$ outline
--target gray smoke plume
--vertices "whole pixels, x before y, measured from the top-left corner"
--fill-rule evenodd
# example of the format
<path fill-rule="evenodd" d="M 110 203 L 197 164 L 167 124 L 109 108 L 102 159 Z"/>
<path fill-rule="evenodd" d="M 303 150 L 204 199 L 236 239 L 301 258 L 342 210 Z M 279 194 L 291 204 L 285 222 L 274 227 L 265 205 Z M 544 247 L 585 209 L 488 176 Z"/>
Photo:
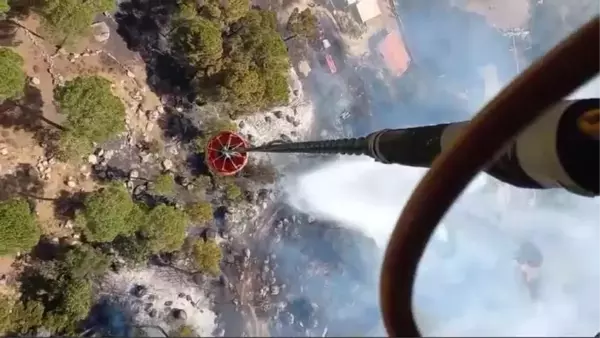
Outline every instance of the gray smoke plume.
<path fill-rule="evenodd" d="M 580 197 L 556 190 L 537 192 L 512 188 L 482 174 L 470 186 L 446 217 L 429 245 L 418 272 L 413 309 L 425 335 L 548 336 L 593 336 L 600 328 L 600 235 L 598 217 L 599 200 Z M 437 123 L 467 119 L 530 62 L 541 55 L 574 29 L 599 11 L 597 1 L 539 1 L 530 3 L 529 31 L 516 42 L 530 46 L 516 63 L 511 47 L 515 43 L 512 35 L 489 26 L 489 21 L 480 14 L 467 12 L 449 5 L 444 1 L 409 1 L 413 7 L 398 5 L 399 16 L 403 23 L 405 40 L 413 58 L 412 70 L 393 83 L 384 83 L 367 70 L 361 73 L 373 113 L 372 124 L 367 127 L 355 125 L 356 133 L 363 134 L 378 129 Z M 366 158 L 340 158 L 332 161 L 290 180 L 287 189 L 290 204 L 297 209 L 323 220 L 334 221 L 374 239 L 380 249 L 384 249 L 394 224 L 405 202 L 425 170 L 376 163 Z M 524 282 L 518 254 L 524 243 L 536 248 L 543 258 L 534 287 Z M 362 283 L 362 296 L 355 308 L 372 309 L 378 307 L 378 283 Z M 599 97 L 600 87 L 597 79 L 573 95 L 577 97 Z M 365 275 L 379 275 L 379 265 L 363 265 Z M 513 0 L 497 3 L 509 6 Z M 329 278 L 341 279 L 350 278 L 336 275 Z M 428 76 L 426 85 L 417 84 Z M 333 318 L 336 311 L 333 306 L 330 311 Z"/>

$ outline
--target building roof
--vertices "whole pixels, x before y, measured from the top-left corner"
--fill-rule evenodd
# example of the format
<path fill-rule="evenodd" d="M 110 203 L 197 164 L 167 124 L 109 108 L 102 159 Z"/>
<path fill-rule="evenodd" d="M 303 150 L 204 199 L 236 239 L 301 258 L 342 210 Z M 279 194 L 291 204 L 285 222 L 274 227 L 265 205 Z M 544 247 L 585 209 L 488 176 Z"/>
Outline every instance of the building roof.
<path fill-rule="evenodd" d="M 402 38 L 398 32 L 395 31 L 388 34 L 379 46 L 379 51 L 383 58 L 386 65 L 392 74 L 396 76 L 400 76 L 407 70 L 411 60 Z"/>
<path fill-rule="evenodd" d="M 374 18 L 378 17 L 382 13 L 377 0 L 360 0 L 356 3 L 356 7 L 361 20 L 364 23 Z"/>

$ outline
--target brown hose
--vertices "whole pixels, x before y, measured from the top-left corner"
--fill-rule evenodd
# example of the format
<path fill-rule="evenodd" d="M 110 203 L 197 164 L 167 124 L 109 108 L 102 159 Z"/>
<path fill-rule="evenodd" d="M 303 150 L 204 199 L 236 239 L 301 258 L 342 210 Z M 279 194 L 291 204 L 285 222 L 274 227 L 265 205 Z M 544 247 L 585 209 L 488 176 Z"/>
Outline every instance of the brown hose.
<path fill-rule="evenodd" d="M 497 96 L 482 109 L 452 147 L 437 158 L 428 172 L 416 188 L 397 222 L 386 251 L 380 283 L 382 312 L 385 326 L 390 337 L 421 337 L 412 313 L 412 292 L 417 266 L 430 236 L 441 219 L 466 186 L 488 161 L 522 130 L 531 123 L 546 109 L 592 78 L 599 72 L 600 52 L 600 20 L 596 17 L 566 39 L 514 80 Z"/>

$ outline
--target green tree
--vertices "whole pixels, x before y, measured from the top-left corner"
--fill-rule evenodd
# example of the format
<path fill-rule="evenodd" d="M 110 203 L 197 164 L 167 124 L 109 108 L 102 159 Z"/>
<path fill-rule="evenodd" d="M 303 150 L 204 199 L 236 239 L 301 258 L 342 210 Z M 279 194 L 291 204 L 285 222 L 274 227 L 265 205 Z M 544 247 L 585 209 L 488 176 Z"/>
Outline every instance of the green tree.
<path fill-rule="evenodd" d="M 76 331 L 80 321 L 84 320 L 88 315 L 93 303 L 93 293 L 91 281 L 86 279 L 82 280 L 70 279 L 62 283 L 63 290 L 57 306 L 44 317 L 44 326 L 53 332 L 73 335 Z"/>
<path fill-rule="evenodd" d="M 119 184 L 115 183 L 90 194 L 84 201 L 84 208 L 77 218 L 76 223 L 84 228 L 86 237 L 89 241 L 104 242 L 109 242 L 115 239 L 119 235 L 130 235 L 138 229 L 143 219 L 143 214 L 139 207 L 132 199 L 126 188 Z"/>
<path fill-rule="evenodd" d="M 213 219 L 213 210 L 212 205 L 208 202 L 204 201 L 202 202 L 194 203 L 187 206 L 186 211 L 191 220 L 195 222 L 202 223 L 210 221 Z"/>
<path fill-rule="evenodd" d="M 84 1 L 78 0 L 45 0 L 40 7 L 39 11 L 43 19 L 45 29 L 57 43 L 62 45 L 69 42 L 73 42 L 74 39 L 87 33 L 94 19 L 97 14 L 106 11 L 113 11 L 115 8 L 115 2 L 111 0 L 88 0 Z"/>
<path fill-rule="evenodd" d="M 11 316 L 12 308 L 15 302 L 9 297 L 5 295 L 0 294 L 0 335 L 4 336 L 4 334 L 10 332 L 12 323 L 10 318 Z"/>
<path fill-rule="evenodd" d="M 205 69 L 210 66 L 216 64 L 222 56 L 223 50 L 223 44 L 220 27 L 215 23 L 207 19 L 200 17 L 196 17 L 186 20 L 175 29 L 172 40 L 174 50 L 181 55 L 183 55 L 189 64 L 200 69 Z"/>
<path fill-rule="evenodd" d="M 159 176 L 155 179 L 154 184 L 154 189 L 153 187 L 154 192 L 160 195 L 169 196 L 174 194 L 175 188 L 175 182 L 174 178 L 172 174 L 167 173 Z"/>
<path fill-rule="evenodd" d="M 35 301 L 28 301 L 24 303 L 18 300 L 11 299 L 11 297 L 4 295 L 0 295 L 0 334 L 4 334 L 8 333 L 26 335 L 24 334 L 32 333 L 32 329 L 41 326 L 44 312 L 44 307 L 42 303 Z"/>
<path fill-rule="evenodd" d="M 85 319 L 92 305 L 92 287 L 90 280 L 82 279 L 72 279 L 67 285 L 65 292 L 65 298 L 60 308 L 60 311 L 68 315 L 69 318 L 76 321 Z"/>
<path fill-rule="evenodd" d="M 237 72 L 230 72 L 225 74 L 225 79 L 222 93 L 223 99 L 228 101 L 239 107 L 255 106 L 257 98 L 262 98 L 265 92 L 267 85 L 258 70 L 248 69 Z"/>
<path fill-rule="evenodd" d="M 86 317 L 92 304 L 92 281 L 104 274 L 109 267 L 110 259 L 104 254 L 88 245 L 81 245 L 61 254 L 53 260 L 45 261 L 35 261 L 25 272 L 22 277 L 24 281 L 21 285 L 21 291 L 22 297 L 25 301 L 25 308 L 24 313 L 28 313 L 28 319 L 21 322 L 26 323 L 37 323 L 39 308 L 44 308 L 44 314 L 41 326 L 56 334 L 64 334 L 73 335 L 78 327 L 80 321 Z M 26 331 L 28 325 L 22 323 L 20 331 Z M 39 302 L 39 305 L 31 302 Z"/>
<path fill-rule="evenodd" d="M 221 14 L 223 21 L 228 24 L 238 21 L 240 18 L 244 17 L 249 10 L 250 5 L 249 0 L 228 0 L 226 5 L 223 6 Z"/>
<path fill-rule="evenodd" d="M 26 80 L 26 76 L 22 68 L 24 62 L 21 56 L 9 48 L 0 48 L 0 72 L 2 75 L 0 79 L 0 101 L 3 101 L 7 99 L 16 99 L 21 97 L 24 91 Z M 1 14 L 2 7 L 0 3 L 0 12 Z"/>
<path fill-rule="evenodd" d="M 193 181 L 193 185 L 195 189 L 199 192 L 203 192 L 203 193 L 213 188 L 212 182 L 210 176 L 203 175 L 196 177 Z M 204 151 L 204 148 L 202 148 L 202 151 Z"/>
<path fill-rule="evenodd" d="M 104 274 L 107 270 L 110 264 L 110 260 L 107 256 L 96 249 L 89 246 L 80 246 L 71 250 L 56 263 L 55 274 L 55 284 L 52 288 L 55 295 L 53 305 L 50 310 L 44 321 L 44 326 L 57 333 L 62 333 L 73 334 L 76 330 L 80 321 L 86 318 L 91 308 L 93 298 L 92 281 Z"/>
<path fill-rule="evenodd" d="M 276 18 L 274 12 L 253 9 L 231 27 L 233 32 L 226 43 L 228 52 L 224 58 L 223 67 L 219 91 L 220 99 L 231 104 L 237 115 L 263 109 L 275 105 L 286 103 L 289 95 L 287 82 L 289 66 L 289 61 L 286 46 L 276 29 Z"/>
<path fill-rule="evenodd" d="M 309 8 L 304 9 L 306 10 L 301 11 L 295 7 L 288 20 L 286 28 L 292 34 L 285 40 L 297 37 L 302 37 L 308 39 L 313 39 L 317 37 L 318 29 L 318 20 Z"/>
<path fill-rule="evenodd" d="M 199 337 L 201 336 L 197 333 L 195 331 L 191 326 L 187 325 L 182 325 L 182 326 L 177 329 L 178 330 L 173 330 L 169 336 L 172 337 Z"/>
<path fill-rule="evenodd" d="M 68 158 L 79 156 L 91 151 L 93 142 L 102 143 L 124 130 L 125 108 L 120 99 L 111 92 L 111 81 L 99 76 L 82 76 L 66 82 L 64 86 L 55 88 L 54 99 L 58 104 L 60 112 L 66 116 L 66 121 L 64 125 L 66 129 L 63 133 L 61 143 L 63 157 Z"/>
<path fill-rule="evenodd" d="M 218 25 L 222 24 L 221 23 L 222 14 L 220 2 L 219 0 L 206 0 L 200 8 L 199 13 L 205 18 L 213 22 Z"/>
<path fill-rule="evenodd" d="M 7 12 L 11 11 L 10 10 L 10 6 L 8 2 L 8 0 L 0 0 L 0 14 L 1 16 L 5 16 Z"/>
<path fill-rule="evenodd" d="M 289 95 L 287 80 L 289 68 L 289 60 L 286 47 L 277 30 L 277 22 L 275 12 L 257 9 L 249 9 L 249 0 L 230 0 L 226 5 L 216 0 L 204 1 L 199 10 L 200 15 L 195 16 L 191 5 L 180 6 L 179 19 L 173 34 L 173 48 L 190 66 L 199 70 L 196 75 L 198 94 L 230 104 L 232 109 L 236 114 L 247 113 L 275 105 L 286 103 Z"/>
<path fill-rule="evenodd" d="M 211 274 L 215 276 L 219 275 L 220 271 L 220 264 L 222 257 L 222 253 L 221 249 L 217 243 L 213 240 L 198 240 L 194 242 L 192 249 L 192 256 L 197 269 L 203 272 Z"/>
<path fill-rule="evenodd" d="M 41 232 L 39 226 L 34 215 L 31 210 L 28 202 L 23 199 L 13 199 L 0 202 L 0 255 L 6 255 L 13 254 L 19 251 L 29 250 L 38 243 Z"/>
<path fill-rule="evenodd" d="M 149 240 L 140 236 L 135 235 L 129 236 L 123 236 L 119 235 L 112 243 L 113 248 L 119 252 L 122 257 L 126 259 L 131 263 L 135 265 L 142 264 L 146 262 L 152 253 Z"/>
<path fill-rule="evenodd" d="M 178 0 L 178 10 L 176 20 L 176 25 L 178 25 L 185 22 L 185 20 L 189 20 L 195 18 L 197 15 L 197 4 L 195 0 Z"/>
<path fill-rule="evenodd" d="M 25 303 L 19 301 L 14 304 L 10 317 L 11 323 L 10 332 L 16 333 L 24 335 L 32 332 L 33 329 L 41 326 L 43 322 L 44 308 L 43 303 L 36 301 L 28 301 Z"/>
<path fill-rule="evenodd" d="M 110 265 L 110 260 L 108 256 L 88 245 L 79 246 L 69 251 L 59 263 L 56 270 L 63 276 L 67 276 L 72 279 L 81 280 L 92 280 L 106 272 Z"/>
<path fill-rule="evenodd" d="M 171 252 L 180 249 L 185 240 L 187 227 L 189 221 L 187 216 L 184 211 L 179 210 L 174 207 L 161 204 L 151 210 L 148 215 L 147 221 L 142 228 L 142 233 L 149 241 L 149 248 L 152 253 L 157 253 L 162 251 L 167 252 Z"/>
<path fill-rule="evenodd" d="M 241 198 L 242 194 L 242 192 L 239 186 L 233 182 L 226 182 L 225 185 L 224 189 L 226 198 L 231 201 L 237 201 Z"/>

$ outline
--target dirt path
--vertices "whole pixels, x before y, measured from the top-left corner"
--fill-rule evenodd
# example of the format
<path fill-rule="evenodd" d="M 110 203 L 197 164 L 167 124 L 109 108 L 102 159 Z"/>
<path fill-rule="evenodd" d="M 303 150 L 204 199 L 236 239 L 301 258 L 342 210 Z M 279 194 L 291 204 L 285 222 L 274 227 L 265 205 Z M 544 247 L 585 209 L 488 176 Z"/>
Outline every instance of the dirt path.
<path fill-rule="evenodd" d="M 246 240 L 247 247 L 251 250 L 252 256 L 248 267 L 244 269 L 237 288 L 240 298 L 240 304 L 242 308 L 246 325 L 246 332 L 248 336 L 255 337 L 266 337 L 270 336 L 269 324 L 268 319 L 263 319 L 258 317 L 255 310 L 255 301 L 254 296 L 263 286 L 259 278 L 261 268 L 260 264 L 263 260 L 263 256 L 267 254 L 262 246 L 264 246 L 269 235 L 270 228 L 278 214 L 279 208 L 274 206 L 268 206 L 246 231 L 246 234 L 252 234 L 251 240 Z"/>

